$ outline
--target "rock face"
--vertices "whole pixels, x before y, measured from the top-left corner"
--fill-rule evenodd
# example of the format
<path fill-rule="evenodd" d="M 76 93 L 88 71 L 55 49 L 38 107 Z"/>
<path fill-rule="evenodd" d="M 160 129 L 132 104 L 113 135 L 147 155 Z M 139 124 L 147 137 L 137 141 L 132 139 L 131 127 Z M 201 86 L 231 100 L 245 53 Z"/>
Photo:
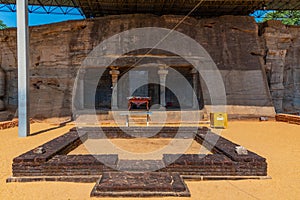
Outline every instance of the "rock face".
<path fill-rule="evenodd" d="M 260 29 L 262 36 L 259 35 L 259 27 L 252 17 L 223 16 L 218 18 L 204 19 L 188 18 L 175 29 L 196 40 L 208 52 L 219 69 L 225 85 L 228 105 L 246 107 L 267 107 L 273 110 L 273 102 L 277 111 L 291 111 L 300 110 L 300 89 L 299 85 L 300 73 L 300 62 L 299 58 L 300 34 L 296 27 L 286 27 L 280 24 L 273 24 L 269 23 Z M 30 27 L 30 73 L 31 117 L 43 118 L 69 116 L 71 115 L 72 93 L 76 75 L 83 61 L 92 50 L 104 40 L 123 31 L 143 27 L 160 27 L 172 29 L 182 20 L 182 16 L 166 16 L 144 15 L 133 15 L 111 16 L 80 21 L 71 21 L 35 27 Z M 16 29 L 5 29 L 0 32 L 0 65 L 6 75 L 6 91 L 4 99 L 6 107 L 17 107 L 17 66 L 16 43 Z M 204 105 L 210 105 L 210 97 L 205 84 L 201 81 Z"/>
<path fill-rule="evenodd" d="M 300 27 L 285 26 L 278 21 L 270 21 L 262 25 L 261 29 L 261 33 L 266 45 L 266 69 L 270 90 L 275 108 L 277 112 L 296 113 L 300 111 L 300 58 L 299 60 L 300 52 Z"/>

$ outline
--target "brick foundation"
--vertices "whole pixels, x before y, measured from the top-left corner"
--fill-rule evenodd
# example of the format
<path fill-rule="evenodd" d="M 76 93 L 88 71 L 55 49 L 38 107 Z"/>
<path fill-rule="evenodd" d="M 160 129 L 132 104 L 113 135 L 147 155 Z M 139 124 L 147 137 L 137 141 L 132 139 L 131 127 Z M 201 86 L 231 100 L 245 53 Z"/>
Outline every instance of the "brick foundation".
<path fill-rule="evenodd" d="M 193 137 L 196 141 L 208 149 L 211 149 L 212 154 L 205 155 L 197 154 L 164 154 L 162 160 L 119 160 L 118 154 L 100 155 L 66 155 L 71 151 L 77 147 L 89 138 L 105 139 L 108 138 L 132 138 L 134 134 L 145 137 L 153 131 L 159 129 L 143 127 L 133 127 L 123 128 L 107 127 L 101 132 L 96 128 L 90 128 L 72 129 L 67 133 L 44 144 L 39 147 L 43 149 L 42 153 L 36 153 L 35 149 L 29 151 L 15 158 L 12 165 L 13 177 L 6 180 L 9 182 L 16 181 L 20 182 L 31 181 L 61 181 L 84 182 L 92 182 L 104 175 L 104 179 L 110 179 L 106 177 L 112 173 L 111 181 L 116 180 L 123 176 L 129 176 L 128 173 L 139 173 L 142 177 L 148 175 L 154 179 L 157 176 L 166 176 L 166 174 L 177 174 L 181 176 L 198 179 L 197 177 L 216 177 L 219 179 L 231 177 L 262 177 L 267 176 L 267 166 L 266 159 L 248 150 L 248 155 L 238 155 L 235 151 L 236 144 L 226 139 L 211 132 L 207 128 L 183 127 L 178 135 L 178 128 L 174 127 L 165 127 L 152 136 L 154 138 L 174 138 L 175 136 L 181 138 L 189 138 Z M 129 190 L 124 192 L 120 191 L 120 187 L 128 187 L 129 181 L 127 185 L 117 186 L 112 187 L 110 191 L 105 191 L 106 186 L 100 183 L 96 185 L 91 195 L 96 196 L 183 196 L 190 194 L 186 190 L 178 192 L 176 188 L 169 191 L 143 192 L 133 190 Z M 142 183 L 140 179 L 140 184 L 137 180 L 138 188 Z M 147 186 L 146 190 L 152 187 Z M 154 173 L 149 175 L 150 171 Z"/>
<path fill-rule="evenodd" d="M 125 171 L 150 171 L 159 169 L 159 171 L 177 172 L 183 175 L 221 176 L 267 176 L 267 166 L 266 159 L 250 151 L 245 155 L 238 155 L 235 151 L 236 144 L 205 129 L 185 128 L 182 131 L 183 135 L 191 135 L 190 131 L 194 130 L 194 139 L 201 144 L 207 147 L 215 140 L 211 138 L 219 137 L 212 150 L 215 154 L 207 155 L 185 154 L 181 155 L 169 154 L 165 154 L 162 161 L 129 161 L 123 160 L 119 161 L 118 155 L 65 155 L 69 152 L 74 149 L 88 138 L 104 138 L 104 133 L 108 139 L 117 137 L 126 138 L 131 138 L 132 136 L 125 133 L 119 128 L 107 128 L 104 129 L 102 134 L 97 133 L 96 128 L 85 128 L 79 131 L 81 135 L 73 128 L 67 133 L 55 139 L 48 142 L 41 146 L 46 152 L 42 154 L 36 154 L 33 149 L 17 157 L 13 161 L 13 177 L 28 176 L 62 176 L 95 175 L 100 175 L 104 172 L 114 171 L 118 170 Z M 178 129 L 173 127 L 163 127 L 154 137 L 174 137 Z M 127 128 L 125 132 L 135 131 L 135 134 L 139 132 L 145 134 L 151 130 L 148 128 Z"/>
<path fill-rule="evenodd" d="M 184 182 L 178 173 L 166 173 L 148 172 L 146 173 L 104 173 L 100 181 L 96 184 L 91 193 L 91 197 L 141 197 L 164 196 L 171 196 L 186 197 L 190 197 L 189 191 Z"/>
<path fill-rule="evenodd" d="M 286 122 L 288 123 L 300 125 L 300 116 L 296 115 L 282 114 L 278 114 L 275 116 L 276 120 L 277 121 Z"/>

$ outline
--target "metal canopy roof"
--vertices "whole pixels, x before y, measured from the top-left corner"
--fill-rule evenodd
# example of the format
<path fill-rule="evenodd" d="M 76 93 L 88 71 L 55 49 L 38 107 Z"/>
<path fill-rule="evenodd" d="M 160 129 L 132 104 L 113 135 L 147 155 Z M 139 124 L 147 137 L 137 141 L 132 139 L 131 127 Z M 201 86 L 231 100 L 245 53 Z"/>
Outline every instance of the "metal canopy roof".
<path fill-rule="evenodd" d="M 79 9 L 79 14 L 81 14 L 88 18 L 109 15 L 140 13 L 150 13 L 159 15 L 170 14 L 185 15 L 187 14 L 196 7 L 196 9 L 191 14 L 192 16 L 201 17 L 219 16 L 228 14 L 233 15 L 248 15 L 256 10 L 268 9 L 269 10 L 300 10 L 300 0 L 29 0 L 29 4 L 33 7 L 28 11 L 33 12 L 41 12 L 41 10 L 45 13 L 51 13 L 72 14 L 73 9 Z M 11 11 L 15 12 L 15 6 L 16 0 L 0 0 L 0 3 Z"/>

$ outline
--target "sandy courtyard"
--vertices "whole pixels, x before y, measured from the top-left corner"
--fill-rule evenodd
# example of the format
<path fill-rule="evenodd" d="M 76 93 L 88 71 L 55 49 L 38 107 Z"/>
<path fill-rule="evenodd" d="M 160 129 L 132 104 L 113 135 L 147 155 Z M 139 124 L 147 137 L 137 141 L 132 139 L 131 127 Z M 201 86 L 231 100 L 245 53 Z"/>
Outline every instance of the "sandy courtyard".
<path fill-rule="evenodd" d="M 191 193 L 192 198 L 164 198 L 165 199 L 230 199 L 285 199 L 300 199 L 300 126 L 277 122 L 267 122 L 235 121 L 229 123 L 229 127 L 222 132 L 222 136 L 248 148 L 262 156 L 267 158 L 268 168 L 268 174 L 273 179 L 265 180 L 250 180 L 228 181 L 204 181 L 200 182 L 190 181 L 186 181 Z M 68 131 L 72 126 L 68 125 L 63 127 L 58 127 L 42 123 L 36 123 L 31 125 L 31 133 L 37 133 L 30 137 L 22 138 L 17 138 L 17 128 L 14 128 L 0 131 L 1 138 L 0 141 L 0 157 L 1 161 L 0 166 L 0 199 L 76 199 L 88 199 L 94 183 L 73 183 L 51 182 L 19 183 L 6 183 L 6 178 L 12 175 L 11 169 L 12 159 L 17 156 L 62 134 Z M 162 198 L 150 198 L 154 200 Z M 129 198 L 121 198 L 125 200 Z"/>
<path fill-rule="evenodd" d="M 185 151 L 185 154 L 211 154 L 211 152 L 207 149 L 192 139 L 180 139 L 158 138 L 153 139 L 147 138 L 135 138 L 133 139 L 89 139 L 85 142 L 69 153 L 69 155 L 84 154 L 118 154 L 119 159 L 134 160 L 159 160 L 163 159 L 163 154 L 181 154 Z M 117 148 L 112 148 L 111 144 L 112 145 Z"/>

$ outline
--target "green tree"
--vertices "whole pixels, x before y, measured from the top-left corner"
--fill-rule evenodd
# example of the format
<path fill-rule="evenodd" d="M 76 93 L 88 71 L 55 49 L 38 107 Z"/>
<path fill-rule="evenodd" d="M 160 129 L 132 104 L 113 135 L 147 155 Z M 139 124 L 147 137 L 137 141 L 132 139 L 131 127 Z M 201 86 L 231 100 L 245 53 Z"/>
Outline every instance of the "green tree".
<path fill-rule="evenodd" d="M 268 12 L 266 15 L 264 20 L 262 21 L 274 20 L 278 20 L 282 21 L 283 24 L 290 25 L 300 25 L 300 10 L 286 10 L 284 11 L 278 11 Z"/>
<path fill-rule="evenodd" d="M 2 22 L 4 21 L 0 20 L 0 30 L 7 28 L 7 26 Z"/>

